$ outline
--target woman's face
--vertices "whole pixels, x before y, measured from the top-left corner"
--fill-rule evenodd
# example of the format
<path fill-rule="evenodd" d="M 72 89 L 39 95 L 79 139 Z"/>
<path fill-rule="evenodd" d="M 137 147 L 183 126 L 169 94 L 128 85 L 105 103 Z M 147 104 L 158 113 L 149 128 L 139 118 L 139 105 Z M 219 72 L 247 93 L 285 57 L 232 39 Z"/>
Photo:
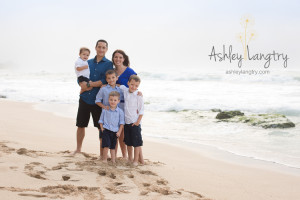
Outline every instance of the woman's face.
<path fill-rule="evenodd" d="M 115 66 L 119 66 L 123 65 L 124 59 L 123 55 L 119 53 L 115 53 L 114 58 L 113 56 L 113 61 L 115 65 Z"/>

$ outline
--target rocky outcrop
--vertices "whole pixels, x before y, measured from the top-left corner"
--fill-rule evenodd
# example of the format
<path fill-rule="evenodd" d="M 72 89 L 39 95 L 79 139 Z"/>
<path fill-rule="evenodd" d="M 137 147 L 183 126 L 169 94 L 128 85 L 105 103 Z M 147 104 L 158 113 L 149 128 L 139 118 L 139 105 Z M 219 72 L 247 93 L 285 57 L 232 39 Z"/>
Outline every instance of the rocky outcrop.
<path fill-rule="evenodd" d="M 239 122 L 246 123 L 253 126 L 258 126 L 266 129 L 269 128 L 290 128 L 295 127 L 295 124 L 291 121 L 284 115 L 278 114 L 254 114 L 248 115 L 248 116 L 243 113 L 239 111 L 227 111 L 225 112 L 221 112 L 215 117 L 221 121 L 226 122 Z"/>
<path fill-rule="evenodd" d="M 243 113 L 239 111 L 225 111 L 218 113 L 216 117 L 218 119 L 222 119 L 220 120 L 224 119 L 227 119 L 232 118 L 236 116 L 244 116 L 244 113 Z"/>

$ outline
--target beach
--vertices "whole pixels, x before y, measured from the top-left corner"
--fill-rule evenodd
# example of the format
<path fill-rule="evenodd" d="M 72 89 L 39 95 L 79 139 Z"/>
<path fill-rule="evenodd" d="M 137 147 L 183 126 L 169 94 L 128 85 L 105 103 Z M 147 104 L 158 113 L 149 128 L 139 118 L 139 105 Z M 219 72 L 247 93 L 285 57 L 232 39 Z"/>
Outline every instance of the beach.
<path fill-rule="evenodd" d="M 124 160 L 118 157 L 117 166 L 106 165 L 98 161 L 99 153 L 99 144 L 97 130 L 93 127 L 87 128 L 86 135 L 83 145 L 83 153 L 73 157 L 69 155 L 75 148 L 75 136 L 76 128 L 74 119 L 59 116 L 52 113 L 34 109 L 34 103 L 17 102 L 1 99 L 0 104 L 1 113 L 0 120 L 1 147 L 0 156 L 0 176 L 1 180 L 0 189 L 0 195 L 2 199 L 35 199 L 39 198 L 46 199 L 188 199 L 247 200 L 260 199 L 269 200 L 299 199 L 300 173 L 298 169 L 293 169 L 275 164 L 261 164 L 249 161 L 245 162 L 241 159 L 217 159 L 219 156 L 210 156 L 200 149 L 189 148 L 184 145 L 157 140 L 148 137 L 144 137 L 143 153 L 146 160 L 146 165 L 135 168 L 128 166 Z M 147 120 L 146 116 L 143 123 L 147 126 Z"/>

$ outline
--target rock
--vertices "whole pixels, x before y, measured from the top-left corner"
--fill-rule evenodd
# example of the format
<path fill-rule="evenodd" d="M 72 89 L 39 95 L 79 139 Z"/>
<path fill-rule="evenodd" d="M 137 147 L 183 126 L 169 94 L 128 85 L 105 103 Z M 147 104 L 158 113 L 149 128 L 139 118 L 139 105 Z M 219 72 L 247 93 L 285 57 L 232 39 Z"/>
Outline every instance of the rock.
<path fill-rule="evenodd" d="M 65 182 L 66 181 L 70 179 L 72 177 L 69 175 L 63 175 L 62 178 Z"/>
<path fill-rule="evenodd" d="M 217 109 L 213 108 L 215 109 L 211 109 L 212 112 L 222 112 L 221 109 Z"/>
<path fill-rule="evenodd" d="M 17 154 L 21 155 L 29 153 L 27 152 L 29 151 L 25 148 L 21 148 L 17 150 Z"/>
<path fill-rule="evenodd" d="M 295 124 L 288 119 L 287 119 L 285 115 L 279 114 L 252 114 L 247 116 L 245 115 L 238 115 L 229 118 L 228 116 L 232 116 L 231 115 L 226 113 L 220 116 L 222 117 L 226 117 L 228 118 L 218 118 L 223 122 L 239 122 L 246 123 L 253 126 L 258 126 L 266 129 L 269 128 L 290 128 L 295 127 Z M 220 113 L 219 113 L 216 118 L 217 118 Z"/>
<path fill-rule="evenodd" d="M 8 98 L 4 95 L 0 95 L 0 98 Z"/>
<path fill-rule="evenodd" d="M 219 113 L 218 113 L 216 117 L 218 119 L 227 119 L 232 118 L 236 116 L 244 116 L 244 113 L 243 113 L 239 111 L 223 111 Z"/>
<path fill-rule="evenodd" d="M 295 124 L 293 122 L 289 121 L 290 122 L 283 123 L 271 124 L 263 125 L 262 127 L 266 129 L 269 128 L 290 128 L 295 127 Z"/>

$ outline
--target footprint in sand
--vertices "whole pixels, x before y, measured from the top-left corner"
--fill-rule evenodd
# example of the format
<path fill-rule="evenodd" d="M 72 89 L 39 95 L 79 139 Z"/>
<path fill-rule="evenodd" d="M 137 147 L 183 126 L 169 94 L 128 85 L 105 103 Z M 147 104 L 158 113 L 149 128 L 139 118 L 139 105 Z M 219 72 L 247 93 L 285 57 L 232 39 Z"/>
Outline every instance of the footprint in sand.
<path fill-rule="evenodd" d="M 162 179 L 155 181 L 160 185 L 167 185 L 169 183 L 167 182 L 169 181 Z"/>
<path fill-rule="evenodd" d="M 100 170 L 99 169 L 98 174 L 102 176 L 106 176 L 106 174 L 107 174 L 105 170 Z"/>
<path fill-rule="evenodd" d="M 15 149 L 7 146 L 7 145 L 5 144 L 9 142 L 2 141 L 1 143 L 0 141 L 0 151 L 1 153 L 10 154 L 15 151 Z"/>
<path fill-rule="evenodd" d="M 29 150 L 25 148 L 21 148 L 17 150 L 16 153 L 20 155 L 23 155 L 35 158 L 39 156 L 49 156 L 50 153 L 41 151 Z"/>
<path fill-rule="evenodd" d="M 46 180 L 46 178 L 44 176 L 47 171 L 48 171 L 47 167 L 45 167 L 42 163 L 36 162 L 32 162 L 30 163 L 25 165 L 24 170 L 25 170 L 25 174 L 26 174 L 31 177 L 39 179 Z"/>
<path fill-rule="evenodd" d="M 140 170 L 142 171 L 137 171 L 141 174 L 150 175 L 157 176 L 157 174 L 149 170 Z"/>
<path fill-rule="evenodd" d="M 48 196 L 46 195 L 35 194 L 25 193 L 19 193 L 18 195 L 20 196 L 33 197 L 39 198 L 46 197 Z"/>
<path fill-rule="evenodd" d="M 20 167 L 16 166 L 11 166 L 9 167 L 11 170 L 18 171 L 16 170 Z"/>
<path fill-rule="evenodd" d="M 113 173 L 112 173 L 108 176 L 111 177 L 109 178 L 116 179 L 116 175 Z"/>

